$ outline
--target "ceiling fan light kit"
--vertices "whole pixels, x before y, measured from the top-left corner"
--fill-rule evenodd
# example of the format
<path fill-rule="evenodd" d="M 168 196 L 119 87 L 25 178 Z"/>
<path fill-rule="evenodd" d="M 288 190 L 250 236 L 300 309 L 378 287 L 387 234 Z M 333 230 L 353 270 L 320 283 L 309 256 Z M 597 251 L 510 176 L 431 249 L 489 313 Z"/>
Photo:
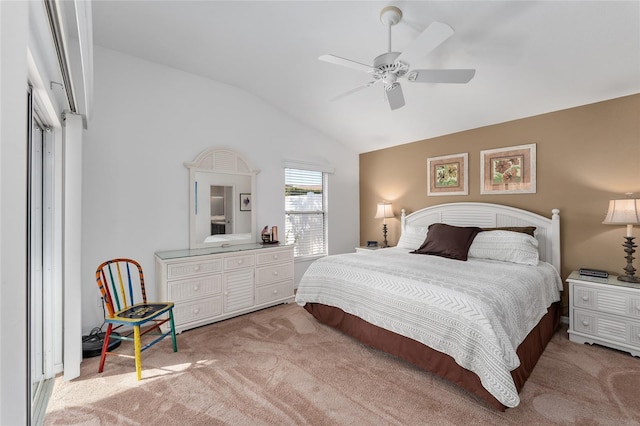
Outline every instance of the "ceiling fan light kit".
<path fill-rule="evenodd" d="M 391 26 L 396 24 L 401 21 L 402 15 L 402 11 L 398 8 L 394 6 L 387 6 L 382 9 L 380 13 L 380 19 L 383 24 L 387 26 Z"/>
<path fill-rule="evenodd" d="M 432 70 L 410 69 L 410 63 L 415 59 L 419 59 L 435 49 L 455 33 L 449 25 L 438 22 L 433 22 L 402 52 L 392 52 L 391 37 L 391 28 L 399 23 L 402 18 L 402 11 L 394 6 L 387 6 L 380 11 L 380 20 L 388 29 L 388 51 L 376 57 L 371 66 L 333 55 L 322 55 L 318 59 L 327 62 L 351 68 L 369 73 L 373 80 L 332 99 L 336 100 L 366 88 L 370 87 L 379 82 L 383 82 L 385 95 L 391 109 L 395 110 L 405 105 L 404 96 L 398 78 L 406 78 L 408 82 L 420 83 L 467 83 L 475 76 L 475 69 L 456 69 Z"/>

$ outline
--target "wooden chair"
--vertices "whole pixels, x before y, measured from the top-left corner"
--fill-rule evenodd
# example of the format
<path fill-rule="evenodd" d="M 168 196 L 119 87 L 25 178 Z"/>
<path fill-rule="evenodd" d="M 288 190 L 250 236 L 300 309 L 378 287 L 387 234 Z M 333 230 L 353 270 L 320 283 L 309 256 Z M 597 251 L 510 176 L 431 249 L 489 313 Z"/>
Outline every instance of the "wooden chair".
<path fill-rule="evenodd" d="M 105 335 L 99 367 L 99 373 L 103 372 L 106 355 L 112 355 L 130 357 L 132 356 L 108 351 L 110 339 L 118 339 L 124 341 L 133 341 L 134 345 L 136 371 L 138 380 L 142 379 L 141 353 L 161 340 L 170 335 L 173 342 L 173 351 L 177 352 L 177 346 L 173 315 L 174 304 L 170 302 L 147 303 L 142 266 L 134 260 L 123 258 L 119 258 L 104 262 L 96 269 L 96 281 L 102 295 L 107 312 L 105 321 L 108 325 Z M 157 337 L 141 348 L 141 336 L 149 333 Z M 159 327 L 169 321 L 169 328 L 168 332 L 163 332 Z M 121 333 L 111 333 L 125 327 Z"/>

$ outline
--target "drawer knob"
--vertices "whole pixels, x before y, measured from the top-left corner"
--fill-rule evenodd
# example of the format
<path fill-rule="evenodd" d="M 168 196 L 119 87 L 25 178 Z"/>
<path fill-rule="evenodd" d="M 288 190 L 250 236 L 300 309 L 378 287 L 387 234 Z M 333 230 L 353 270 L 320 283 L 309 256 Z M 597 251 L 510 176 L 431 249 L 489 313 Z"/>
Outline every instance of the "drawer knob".
<path fill-rule="evenodd" d="M 589 300 L 589 297 L 585 295 L 583 295 L 582 298 L 582 300 L 586 302 L 587 301 Z"/>
<path fill-rule="evenodd" d="M 273 257 L 274 260 L 276 260 L 280 257 L 276 254 L 274 254 Z"/>
<path fill-rule="evenodd" d="M 584 319 L 580 322 L 582 322 L 582 325 L 587 326 L 589 325 L 589 321 Z"/>
<path fill-rule="evenodd" d="M 200 310 L 199 308 L 194 308 L 192 312 L 193 312 L 194 316 L 195 315 L 199 314 Z"/>
<path fill-rule="evenodd" d="M 228 296 L 229 294 L 229 292 L 227 291 L 223 293 L 225 294 L 223 295 Z"/>
<path fill-rule="evenodd" d="M 199 287 L 200 289 L 199 285 L 194 285 L 193 290 L 195 292 L 199 291 Z"/>
<path fill-rule="evenodd" d="M 274 295 L 278 293 L 278 290 L 273 290 L 273 293 Z"/>
<path fill-rule="evenodd" d="M 237 262 L 238 265 L 243 264 L 244 260 L 243 259 L 239 259 Z"/>
<path fill-rule="evenodd" d="M 194 267 L 194 271 L 198 271 L 200 270 L 200 266 L 199 265 L 195 265 Z"/>
<path fill-rule="evenodd" d="M 273 275 L 276 276 L 278 275 L 278 271 L 273 271 Z"/>

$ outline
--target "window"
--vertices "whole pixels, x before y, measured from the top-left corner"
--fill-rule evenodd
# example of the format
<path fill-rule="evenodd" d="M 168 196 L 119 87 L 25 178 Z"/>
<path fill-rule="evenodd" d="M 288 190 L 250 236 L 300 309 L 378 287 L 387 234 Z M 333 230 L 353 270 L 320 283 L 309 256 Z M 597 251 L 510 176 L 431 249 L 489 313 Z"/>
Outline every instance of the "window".
<path fill-rule="evenodd" d="M 294 257 L 327 255 L 326 230 L 326 172 L 319 171 L 285 168 L 285 244 L 295 244 L 294 251 Z"/>

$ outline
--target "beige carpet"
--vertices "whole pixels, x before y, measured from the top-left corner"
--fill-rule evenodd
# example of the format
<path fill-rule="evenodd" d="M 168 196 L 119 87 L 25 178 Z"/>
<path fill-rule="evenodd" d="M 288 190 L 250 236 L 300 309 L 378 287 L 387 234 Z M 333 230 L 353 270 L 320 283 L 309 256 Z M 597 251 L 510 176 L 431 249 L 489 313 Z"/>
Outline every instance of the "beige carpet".
<path fill-rule="evenodd" d="M 640 425 L 640 359 L 606 348 L 570 343 L 565 328 L 556 334 L 521 393 L 521 405 L 502 413 L 494 411 L 459 388 L 401 361 L 365 346 L 317 322 L 303 308 L 291 303 L 182 333 L 178 337 L 179 353 L 172 353 L 170 338 L 165 340 L 143 354 L 143 381 L 136 382 L 133 360 L 117 357 L 108 357 L 104 374 L 97 374 L 99 357 L 87 359 L 82 363 L 81 378 L 66 383 L 58 378 L 48 407 L 45 424 L 57 425 L 388 425 L 529 424 Z"/>

